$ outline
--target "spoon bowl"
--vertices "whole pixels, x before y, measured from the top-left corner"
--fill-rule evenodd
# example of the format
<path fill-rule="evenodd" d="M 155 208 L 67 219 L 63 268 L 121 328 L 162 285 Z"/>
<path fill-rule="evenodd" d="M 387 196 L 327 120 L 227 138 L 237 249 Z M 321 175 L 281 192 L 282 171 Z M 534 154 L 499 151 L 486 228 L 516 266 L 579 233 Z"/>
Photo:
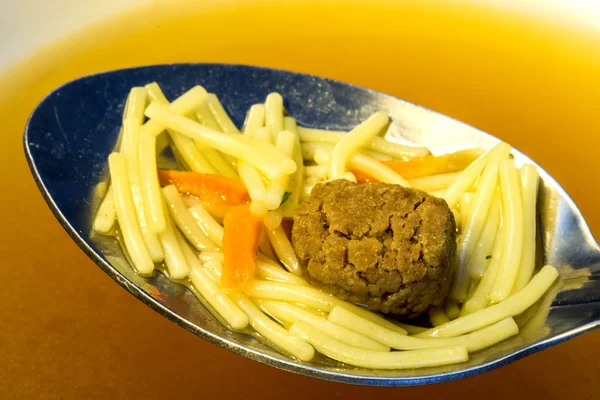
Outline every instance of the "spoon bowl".
<path fill-rule="evenodd" d="M 393 121 L 387 136 L 390 140 L 427 146 L 436 155 L 476 146 L 488 149 L 498 142 L 497 138 L 451 118 L 411 103 L 382 93 L 319 77 L 272 69 L 240 65 L 218 64 L 169 64 L 126 69 L 96 74 L 72 81 L 54 90 L 34 110 L 26 127 L 24 137 L 25 152 L 34 178 L 49 207 L 71 237 L 102 270 L 137 298 L 175 323 L 211 342 L 249 358 L 286 370 L 333 381 L 366 385 L 403 386 L 442 382 L 471 376 L 488 371 L 596 328 L 600 325 L 600 249 L 575 204 L 555 180 L 538 166 L 541 179 L 538 200 L 538 252 L 535 265 L 553 264 L 560 272 L 559 280 L 540 301 L 516 319 L 520 327 L 519 335 L 484 350 L 472 354 L 468 362 L 449 366 L 408 370 L 382 371 L 351 367 L 323 357 L 308 363 L 293 359 L 274 350 L 254 336 L 229 330 L 218 321 L 186 287 L 170 281 L 157 271 L 149 279 L 138 276 L 129 265 L 116 238 L 95 234 L 92 229 L 93 218 L 106 187 L 108 177 L 107 158 L 117 142 L 125 100 L 130 89 L 156 80 L 169 98 L 175 98 L 194 85 L 201 85 L 211 92 L 216 93 L 236 125 L 241 126 L 249 106 L 261 102 L 271 92 L 279 92 L 285 100 L 285 107 L 301 126 L 348 131 L 377 110 L 387 112 Z M 522 153 L 512 150 L 517 165 L 534 162 Z"/>

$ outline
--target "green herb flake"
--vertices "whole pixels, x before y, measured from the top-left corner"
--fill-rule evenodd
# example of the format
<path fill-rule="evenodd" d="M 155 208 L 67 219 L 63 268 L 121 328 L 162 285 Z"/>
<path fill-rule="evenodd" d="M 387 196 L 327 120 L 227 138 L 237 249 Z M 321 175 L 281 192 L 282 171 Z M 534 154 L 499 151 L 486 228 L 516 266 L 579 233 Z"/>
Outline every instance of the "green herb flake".
<path fill-rule="evenodd" d="M 488 260 L 492 258 L 492 255 L 487 255 L 486 258 L 486 260 Z"/>
<path fill-rule="evenodd" d="M 281 201 L 280 206 L 281 206 L 288 200 L 292 193 L 286 191 L 283 196 Z"/>

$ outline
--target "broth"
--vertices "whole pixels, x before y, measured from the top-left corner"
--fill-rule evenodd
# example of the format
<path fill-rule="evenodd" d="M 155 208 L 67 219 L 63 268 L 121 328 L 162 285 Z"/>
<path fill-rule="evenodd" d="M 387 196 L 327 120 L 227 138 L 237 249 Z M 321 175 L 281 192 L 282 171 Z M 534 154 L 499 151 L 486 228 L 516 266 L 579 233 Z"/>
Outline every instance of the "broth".
<path fill-rule="evenodd" d="M 36 331 L 43 325 L 47 331 L 60 331 L 63 327 L 51 325 L 52 312 L 74 320 L 91 309 L 102 305 L 106 296 L 102 289 L 115 284 L 98 276 L 103 275 L 60 228 L 33 183 L 22 149 L 22 133 L 29 114 L 44 95 L 64 82 L 90 73 L 129 66 L 171 62 L 227 62 L 263 65 L 329 77 L 382 91 L 439 111 L 498 136 L 540 163 L 571 193 L 595 233 L 600 235 L 600 214 L 594 194 L 600 192 L 600 166 L 595 157 L 600 144 L 598 113 L 600 109 L 600 34 L 566 25 L 560 26 L 511 13 L 465 5 L 450 5 L 440 1 L 371 2 L 366 1 L 322 1 L 317 5 L 304 1 L 277 2 L 277 7 L 265 8 L 266 1 L 238 5 L 231 2 L 174 6 L 156 4 L 133 11 L 69 36 L 64 40 L 42 50 L 0 75 L 1 166 L 4 173 L 0 201 L 5 210 L 1 215 L 0 248 L 3 256 L 5 289 L 0 294 L 6 335 L 10 338 L 23 337 L 21 344 L 7 353 L 7 360 L 22 360 L 10 365 L 11 370 L 35 371 L 24 349 L 40 340 Z M 132 325 L 148 319 L 131 312 L 125 316 Z M 58 349 L 42 349 L 49 360 L 64 355 Z M 145 356 L 144 348 L 129 348 L 132 359 Z M 96 332 L 89 331 L 88 343 L 104 342 Z M 39 307 L 41 290 L 51 301 Z M 134 331 L 125 340 L 138 343 Z M 123 290 L 120 298 L 130 298 Z"/>

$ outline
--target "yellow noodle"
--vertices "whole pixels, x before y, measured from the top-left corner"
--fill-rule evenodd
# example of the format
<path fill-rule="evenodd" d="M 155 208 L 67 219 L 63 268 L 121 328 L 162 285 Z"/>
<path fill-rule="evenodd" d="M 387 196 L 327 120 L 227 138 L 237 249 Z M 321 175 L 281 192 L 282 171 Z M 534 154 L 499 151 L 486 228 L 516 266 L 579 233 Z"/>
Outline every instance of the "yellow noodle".
<path fill-rule="evenodd" d="M 275 140 L 280 131 L 282 131 L 284 127 L 283 118 L 283 100 L 282 96 L 278 93 L 271 93 L 266 97 L 265 106 L 265 126 L 270 129 L 273 140 Z"/>
<path fill-rule="evenodd" d="M 290 194 L 285 203 L 280 206 L 285 217 L 293 217 L 302 197 L 304 181 L 305 169 L 303 162 L 301 146 L 297 132 L 297 128 L 295 119 L 291 117 L 284 117 L 284 128 L 288 131 L 294 133 L 294 141 L 293 146 L 292 159 L 295 163 L 297 168 L 295 172 L 290 176 L 288 181 L 287 190 Z"/>
<path fill-rule="evenodd" d="M 208 106 L 214 118 L 217 122 L 220 127 L 222 132 L 230 134 L 239 134 L 240 132 L 230 118 L 216 95 L 212 93 L 207 94 L 207 100 Z"/>
<path fill-rule="evenodd" d="M 462 315 L 466 315 L 485 308 L 489 302 L 489 294 L 497 276 L 499 267 L 503 262 L 505 245 L 507 232 L 506 229 L 506 222 L 501 222 L 491 255 L 490 262 L 474 291 L 463 305 L 461 312 Z"/>
<path fill-rule="evenodd" d="M 229 297 L 224 290 L 220 288 L 219 284 L 213 280 L 200 263 L 189 246 L 180 234 L 177 236 L 178 240 L 191 271 L 189 276 L 190 280 L 194 287 L 199 293 L 213 308 L 233 329 L 240 330 L 245 328 L 248 324 L 248 317 Z"/>
<path fill-rule="evenodd" d="M 498 170 L 497 165 L 493 165 L 488 170 L 487 166 L 481 177 L 469 211 L 467 225 L 462 227 L 462 235 L 457 248 L 458 270 L 454 277 L 451 293 L 451 297 L 456 300 L 462 301 L 466 298 L 468 291 L 470 279 L 468 272 L 468 267 L 471 261 L 473 254 L 485 225 L 487 216 L 497 184 L 498 174 Z M 490 159 L 490 164 L 493 157 L 493 155 Z"/>
<path fill-rule="evenodd" d="M 489 296 L 491 302 L 495 303 L 506 299 L 511 293 L 518 274 L 522 252 L 524 230 L 523 219 L 523 210 L 521 188 L 521 182 L 513 160 L 506 160 L 501 164 L 499 169 L 501 188 L 503 199 L 503 214 L 506 218 L 507 228 L 507 238 L 504 251 L 503 263 L 499 267 L 497 276 Z"/>
<path fill-rule="evenodd" d="M 254 104 L 249 110 L 242 130 L 243 134 L 254 135 L 259 128 L 265 126 L 265 104 Z"/>
<path fill-rule="evenodd" d="M 186 115 L 194 111 L 198 107 L 200 103 L 206 99 L 207 93 L 201 86 L 195 86 L 170 104 L 169 106 L 164 106 L 171 112 L 177 115 Z M 145 135 L 157 136 L 166 129 L 165 125 L 156 120 L 149 120 L 140 128 L 140 135 L 147 134 Z M 154 104 L 159 104 L 155 102 Z"/>
<path fill-rule="evenodd" d="M 216 171 L 203 156 L 196 147 L 193 140 L 178 133 L 168 129 L 167 131 L 184 162 L 191 170 L 201 173 L 217 173 Z M 160 88 L 155 82 L 150 84 L 146 85 L 149 97 L 154 101 L 167 106 L 170 104 Z"/>
<path fill-rule="evenodd" d="M 375 136 L 365 143 L 361 148 L 366 149 L 398 159 L 407 158 L 423 157 L 431 153 L 425 147 L 409 146 L 396 143 L 377 136 Z M 335 144 L 341 140 L 349 132 L 339 131 L 333 131 L 318 129 L 307 128 L 298 126 L 298 133 L 302 142 L 316 142 L 326 144 Z"/>
<path fill-rule="evenodd" d="M 123 135 L 121 149 L 122 153 L 126 155 L 127 161 L 127 169 L 130 186 L 131 194 L 133 200 L 139 226 L 145 243 L 151 258 L 155 262 L 159 262 L 164 258 L 164 254 L 157 236 L 148 222 L 150 217 L 144 208 L 142 192 L 142 184 L 140 176 L 139 155 L 139 131 L 144 119 L 144 114 L 143 114 L 147 99 L 147 92 L 145 88 L 135 87 L 130 92 L 125 109 L 123 127 Z"/>
<path fill-rule="evenodd" d="M 144 211 L 149 228 L 156 233 L 161 233 L 166 229 L 166 225 L 162 199 L 158 177 L 156 159 L 156 137 L 144 134 L 139 136 L 139 160 L 140 182 Z"/>
<path fill-rule="evenodd" d="M 281 226 L 276 227 L 278 228 L 272 229 L 267 228 L 266 231 L 273 249 L 280 260 L 287 270 L 296 275 L 301 275 L 300 265 L 292 246 Z"/>
<path fill-rule="evenodd" d="M 507 148 L 510 152 L 510 146 L 503 142 L 499 143 L 491 149 L 480 156 L 473 162 L 461 173 L 453 184 L 447 190 L 444 197 L 451 209 L 456 205 L 463 193 L 471 189 L 488 163 L 491 154 L 499 152 L 505 152 Z"/>
<path fill-rule="evenodd" d="M 187 118 L 183 117 L 156 103 L 152 103 L 146 110 L 146 115 L 191 138 L 220 151 L 247 162 L 263 172 L 268 179 L 279 179 L 282 175 L 293 173 L 296 169 L 295 163 L 290 159 L 284 156 L 273 146 L 268 144 L 258 147 L 259 143 L 250 141 L 251 138 L 240 135 L 233 135 L 216 132 Z M 268 157 L 265 157 L 264 152 L 266 149 L 270 150 Z"/>
<path fill-rule="evenodd" d="M 110 232 L 116 220 L 116 212 L 113 199 L 113 189 L 111 184 L 107 182 L 108 188 L 94 218 L 93 225 L 93 229 L 97 232 L 102 234 L 106 234 Z"/>
<path fill-rule="evenodd" d="M 363 172 L 381 182 L 401 185 L 405 187 L 411 187 L 410 183 L 393 170 L 381 162 L 359 153 L 354 153 L 349 160 L 349 166 L 353 169 Z"/>
<path fill-rule="evenodd" d="M 496 189 L 487 217 L 485 221 L 485 225 L 473 254 L 471 261 L 468 267 L 469 274 L 473 279 L 480 280 L 488 267 L 494 246 L 494 244 L 497 239 L 501 215 L 501 204 L 499 191 Z"/>
<path fill-rule="evenodd" d="M 165 264 L 167 267 L 169 273 L 169 277 L 173 279 L 183 279 L 189 275 L 190 269 L 176 236 L 176 228 L 166 213 L 166 228 L 160 233 L 158 235 L 160 242 L 165 254 Z"/>
<path fill-rule="evenodd" d="M 342 177 L 346 171 L 346 165 L 356 149 L 361 147 L 371 139 L 385 126 L 389 123 L 389 117 L 384 112 L 379 112 L 374 114 L 356 127 L 346 135 L 345 135 L 338 141 L 331 154 L 331 161 L 329 178 L 334 179 Z"/>
<path fill-rule="evenodd" d="M 314 356 L 314 348 L 304 340 L 290 335 L 289 332 L 268 317 L 244 294 L 232 292 L 230 296 L 245 313 L 248 317 L 250 325 L 261 335 L 268 340 L 295 357 L 303 361 L 310 361 Z"/>
<path fill-rule="evenodd" d="M 208 238 L 190 212 L 185 206 L 176 187 L 171 185 L 162 188 L 162 193 L 166 201 L 170 214 L 178 228 L 194 247 L 198 250 L 216 250 L 216 246 Z M 200 204 L 196 206 L 202 207 Z"/>
<path fill-rule="evenodd" d="M 274 229 L 280 226 L 282 221 L 283 215 L 281 211 L 279 210 L 275 210 L 273 211 L 269 211 L 265 217 L 263 218 L 263 222 L 266 228 L 273 229 Z"/>
<path fill-rule="evenodd" d="M 201 204 L 197 204 L 189 208 L 190 212 L 202 230 L 215 245 L 221 248 L 223 247 L 222 242 L 224 233 L 223 228 Z"/>
<path fill-rule="evenodd" d="M 321 332 L 303 321 L 298 321 L 290 328 L 290 333 L 305 339 L 324 355 L 347 364 L 367 368 L 396 370 L 401 369 L 410 369 L 424 367 L 438 366 L 464 362 L 468 360 L 468 353 L 464 347 L 445 347 L 434 349 L 418 350 L 398 352 L 381 352 L 361 349 L 342 343 Z"/>
<path fill-rule="evenodd" d="M 468 334 L 460 336 L 444 338 L 424 337 L 416 337 L 399 334 L 360 317 L 339 307 L 334 307 L 329 315 L 328 320 L 337 325 L 345 327 L 368 337 L 394 349 L 405 350 L 424 349 L 429 348 L 453 346 L 463 346 L 470 352 L 475 352 L 490 346 L 517 334 L 518 334 L 518 327 L 512 318 L 507 317 L 484 328 Z"/>
<path fill-rule="evenodd" d="M 113 191 L 115 207 L 119 224 L 124 241 L 125 247 L 132 261 L 134 268 L 142 275 L 151 275 L 154 269 L 154 264 L 146 248 L 137 220 L 134 206 L 130 191 L 127 173 L 126 159 L 124 155 L 117 153 L 112 153 L 109 157 L 109 166 Z"/>
<path fill-rule="evenodd" d="M 539 273 L 535 275 L 523 289 L 501 302 L 484 309 L 456 319 L 438 327 L 433 328 L 418 335 L 420 337 L 452 337 L 461 335 L 468 332 L 472 332 L 492 324 L 505 318 L 520 314 L 540 299 L 555 281 L 558 276 L 557 269 L 547 264 Z"/>
<path fill-rule="evenodd" d="M 434 307 L 430 307 L 429 312 L 428 310 L 429 319 L 432 325 L 434 326 L 438 326 L 450 321 L 450 319 L 446 314 L 444 310 L 445 309 Z"/>
<path fill-rule="evenodd" d="M 290 325 L 294 324 L 298 321 L 304 321 L 320 331 L 345 344 L 368 350 L 385 352 L 390 350 L 389 347 L 383 345 L 365 336 L 343 327 L 331 323 L 325 318 L 317 315 L 303 308 L 288 303 L 269 300 L 261 300 L 258 304 L 265 312 L 271 315 L 278 320 Z"/>
<path fill-rule="evenodd" d="M 440 190 L 446 189 L 455 182 L 457 178 L 460 174 L 460 172 L 455 172 L 453 173 L 449 173 L 433 175 L 428 176 L 409 180 L 408 183 L 414 188 L 428 192 L 432 192 Z"/>
<path fill-rule="evenodd" d="M 457 318 L 460 314 L 460 308 L 457 302 L 450 300 L 449 299 L 446 303 L 445 308 L 445 312 L 447 316 L 450 320 L 453 320 Z"/>
<path fill-rule="evenodd" d="M 524 233 L 522 256 L 518 273 L 512 292 L 517 292 L 525 286 L 532 276 L 535 265 L 536 243 L 536 205 L 539 177 L 536 166 L 529 164 L 525 164 L 521 169 L 521 181 L 522 181 Z"/>

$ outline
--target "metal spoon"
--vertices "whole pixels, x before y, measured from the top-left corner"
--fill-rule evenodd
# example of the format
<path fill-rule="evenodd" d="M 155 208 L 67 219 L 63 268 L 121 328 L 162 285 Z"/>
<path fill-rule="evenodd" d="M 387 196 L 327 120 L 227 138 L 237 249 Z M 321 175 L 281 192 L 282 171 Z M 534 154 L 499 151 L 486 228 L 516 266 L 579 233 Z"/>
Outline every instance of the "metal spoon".
<path fill-rule="evenodd" d="M 116 239 L 93 234 L 91 222 L 99 201 L 100 192 L 107 179 L 107 157 L 116 144 L 125 99 L 130 88 L 154 81 L 159 83 L 168 97 L 174 98 L 193 86 L 198 84 L 217 94 L 235 123 L 240 126 L 249 107 L 262 101 L 269 92 L 277 91 L 284 96 L 286 108 L 302 126 L 348 130 L 377 110 L 386 111 L 393 119 L 389 135 L 395 139 L 425 145 L 436 155 L 472 146 L 489 148 L 499 141 L 494 137 L 446 116 L 388 95 L 343 83 L 313 76 L 277 70 L 239 65 L 213 64 L 175 64 L 135 68 L 96 74 L 67 83 L 50 93 L 34 110 L 26 127 L 24 138 L 25 151 L 33 175 L 50 208 L 68 233 L 96 264 L 128 291 L 152 308 L 184 328 L 220 346 L 252 359 L 287 370 L 329 380 L 366 385 L 397 386 L 426 384 L 462 378 L 488 371 L 598 327 L 600 319 L 600 286 L 595 282 L 600 276 L 600 247 L 593 238 L 581 214 L 569 196 L 552 177 L 540 169 L 541 183 L 538 203 L 539 249 L 537 265 L 549 263 L 559 268 L 561 278 L 541 302 L 518 318 L 522 330 L 519 335 L 490 348 L 473 354 L 467 363 L 444 367 L 393 371 L 376 371 L 347 366 L 325 358 L 308 363 L 292 359 L 272 349 L 254 336 L 229 330 L 216 320 L 186 287 L 172 282 L 159 273 L 148 279 L 137 276 L 127 262 Z M 535 163 L 519 151 L 513 151 L 517 164 Z"/>

